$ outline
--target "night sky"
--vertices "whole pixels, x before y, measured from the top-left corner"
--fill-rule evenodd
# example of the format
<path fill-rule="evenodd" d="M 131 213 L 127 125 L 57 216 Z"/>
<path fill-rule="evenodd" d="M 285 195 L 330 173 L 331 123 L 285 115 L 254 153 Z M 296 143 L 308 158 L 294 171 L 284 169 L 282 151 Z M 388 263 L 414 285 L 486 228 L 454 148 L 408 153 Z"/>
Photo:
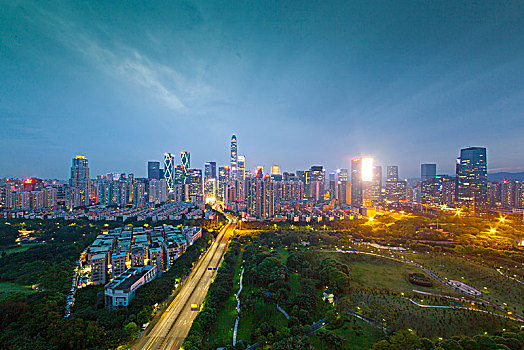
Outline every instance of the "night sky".
<path fill-rule="evenodd" d="M 285 172 L 322 164 L 330 172 L 337 168 L 348 168 L 351 157 L 370 154 L 382 165 L 399 164 L 401 177 L 419 177 L 420 163 L 437 162 L 439 173 L 452 173 L 461 146 L 487 146 L 490 170 L 524 171 L 524 1 L 372 1 L 208 1 L 61 1 L 54 3 L 0 0 L 0 177 L 68 178 L 72 157 L 78 153 L 88 156 L 92 175 L 109 172 L 132 172 L 145 177 L 147 160 L 161 160 L 164 152 L 191 151 L 192 167 L 202 168 L 205 161 L 228 162 L 230 135 L 237 133 L 239 154 L 246 154 L 248 168 L 278 164 Z"/>

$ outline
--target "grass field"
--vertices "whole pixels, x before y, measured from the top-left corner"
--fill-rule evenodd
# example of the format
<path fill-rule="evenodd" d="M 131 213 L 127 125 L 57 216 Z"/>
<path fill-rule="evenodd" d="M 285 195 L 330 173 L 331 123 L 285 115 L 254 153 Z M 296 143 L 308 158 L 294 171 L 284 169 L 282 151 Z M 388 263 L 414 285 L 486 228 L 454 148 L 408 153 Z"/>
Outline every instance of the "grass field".
<path fill-rule="evenodd" d="M 34 292 L 30 287 L 22 286 L 14 283 L 4 282 L 0 282 L 0 301 L 2 301 L 11 296 L 17 293 L 24 294 L 29 294 Z"/>
<path fill-rule="evenodd" d="M 341 328 L 333 330 L 332 332 L 337 335 L 343 337 L 346 341 L 343 348 L 345 349 L 358 350 L 367 350 L 372 348 L 374 343 L 385 337 L 381 330 L 368 323 L 365 322 L 357 318 L 354 318 L 349 321 L 344 323 Z M 331 350 L 333 346 L 323 341 L 318 335 L 313 334 L 310 336 L 311 344 L 315 349 Z"/>
<path fill-rule="evenodd" d="M 40 244 L 23 244 L 25 245 L 21 245 L 14 247 L 5 248 L 3 249 L 6 253 L 8 255 L 15 253 L 27 251 L 29 249 Z"/>
<path fill-rule="evenodd" d="M 379 322 L 385 321 L 388 329 L 403 329 L 410 328 L 415 330 L 419 335 L 434 339 L 438 337 L 450 337 L 454 335 L 474 335 L 486 332 L 493 333 L 516 324 L 515 322 L 499 317 L 467 310 L 447 309 L 422 308 L 413 304 L 406 299 L 390 295 L 361 290 L 356 290 L 344 297 L 342 303 L 345 308 L 361 313 Z M 432 302 L 424 301 L 424 304 L 432 304 Z"/>
<path fill-rule="evenodd" d="M 482 298 L 500 304 L 506 303 L 510 309 L 524 315 L 524 285 L 518 283 L 501 275 L 494 269 L 478 263 L 470 261 L 458 256 L 441 256 L 418 254 L 420 255 L 410 255 L 411 259 L 437 272 L 441 271 L 439 265 L 444 265 L 443 269 L 443 273 L 445 277 L 465 282 L 469 284 L 483 292 Z"/>
<path fill-rule="evenodd" d="M 350 269 L 350 282 L 352 287 L 357 288 L 387 290 L 396 293 L 405 293 L 407 296 L 413 294 L 412 290 L 415 289 L 427 292 L 440 293 L 440 284 L 433 280 L 434 284 L 432 287 L 424 287 L 412 284 L 408 280 L 409 273 L 421 273 L 422 271 L 414 266 L 385 258 L 356 254 L 349 254 L 327 253 L 340 261 L 349 265 Z M 458 296 L 458 294 L 449 289 L 444 289 L 443 294 Z"/>

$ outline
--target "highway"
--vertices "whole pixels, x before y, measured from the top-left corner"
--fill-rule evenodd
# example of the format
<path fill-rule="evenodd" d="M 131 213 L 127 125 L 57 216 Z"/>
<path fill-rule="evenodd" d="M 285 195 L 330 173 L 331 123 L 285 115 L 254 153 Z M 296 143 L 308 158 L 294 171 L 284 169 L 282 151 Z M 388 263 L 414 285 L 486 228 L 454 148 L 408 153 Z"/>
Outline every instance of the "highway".
<path fill-rule="evenodd" d="M 214 268 L 218 268 L 221 262 L 228 245 L 228 242 L 235 228 L 236 222 L 228 218 L 229 222 L 220 232 L 217 238 L 197 264 L 182 286 L 175 298 L 160 317 L 152 329 L 148 329 L 136 340 L 130 346 L 131 349 L 143 349 L 147 350 L 168 349 L 179 349 L 188 333 L 194 319 L 198 312 L 196 311 L 191 311 L 191 304 L 202 304 L 206 295 L 210 285 L 217 272 Z"/>

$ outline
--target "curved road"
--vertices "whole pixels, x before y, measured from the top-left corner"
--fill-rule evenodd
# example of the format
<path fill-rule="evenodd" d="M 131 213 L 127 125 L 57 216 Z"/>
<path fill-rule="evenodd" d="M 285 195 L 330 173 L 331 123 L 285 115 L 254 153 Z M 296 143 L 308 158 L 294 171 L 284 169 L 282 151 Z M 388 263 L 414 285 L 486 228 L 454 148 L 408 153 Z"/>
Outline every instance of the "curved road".
<path fill-rule="evenodd" d="M 179 349 L 188 333 L 198 311 L 191 311 L 191 304 L 202 305 L 209 287 L 218 271 L 212 268 L 218 268 L 221 262 L 228 245 L 229 240 L 233 232 L 237 222 L 229 219 L 229 223 L 221 230 L 215 241 L 197 264 L 189 276 L 180 288 L 180 291 L 153 327 L 145 332 L 131 344 L 130 348 L 133 349 L 155 350 L 160 349 Z"/>

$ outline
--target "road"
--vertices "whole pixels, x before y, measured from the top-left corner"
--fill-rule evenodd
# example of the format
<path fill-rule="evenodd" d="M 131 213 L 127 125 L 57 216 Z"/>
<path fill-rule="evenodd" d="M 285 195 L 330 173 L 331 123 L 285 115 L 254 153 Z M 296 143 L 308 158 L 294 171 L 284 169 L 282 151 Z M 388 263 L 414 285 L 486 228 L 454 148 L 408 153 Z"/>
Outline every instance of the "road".
<path fill-rule="evenodd" d="M 175 298 L 160 317 L 152 329 L 148 330 L 131 345 L 131 349 L 143 349 L 147 350 L 168 349 L 179 349 L 188 333 L 194 319 L 198 312 L 196 311 L 191 311 L 191 304 L 202 304 L 207 293 L 209 286 L 218 271 L 212 269 L 218 267 L 227 248 L 228 242 L 235 228 L 236 222 L 230 219 L 229 223 L 223 228 L 209 249 L 199 261 L 184 283 L 183 283 L 179 292 Z"/>

